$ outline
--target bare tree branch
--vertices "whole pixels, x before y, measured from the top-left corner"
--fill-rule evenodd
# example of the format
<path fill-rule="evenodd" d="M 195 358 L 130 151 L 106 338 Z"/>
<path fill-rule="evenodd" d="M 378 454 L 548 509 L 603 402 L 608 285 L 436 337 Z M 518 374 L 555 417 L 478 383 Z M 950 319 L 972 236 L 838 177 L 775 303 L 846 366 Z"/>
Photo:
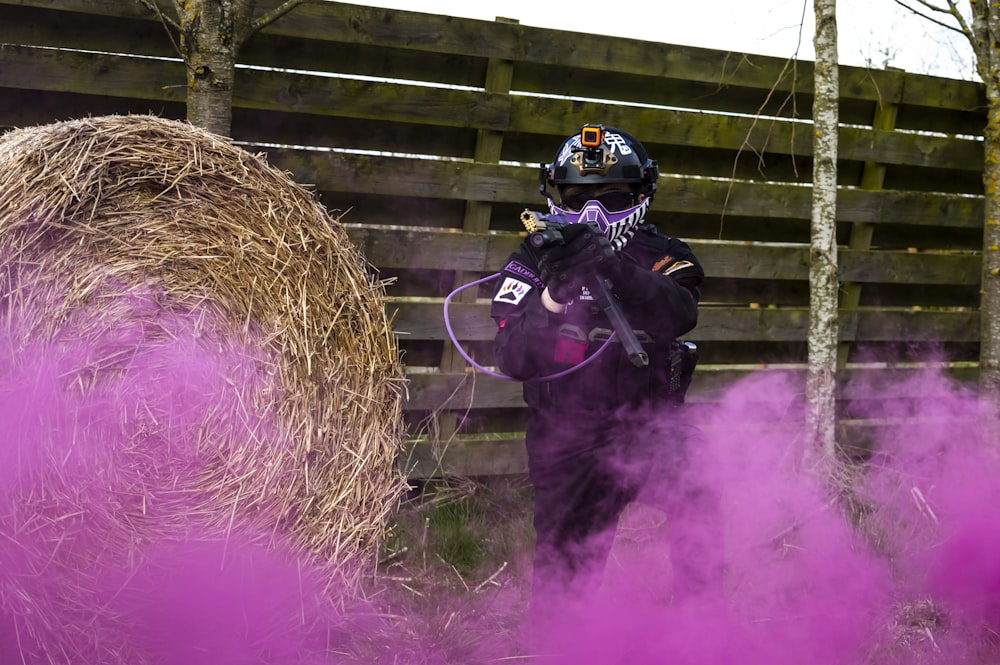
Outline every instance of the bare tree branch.
<path fill-rule="evenodd" d="M 949 7 L 949 12 L 960 26 L 963 33 L 971 40 L 973 36 L 971 28 L 965 19 L 954 0 L 947 0 Z"/>
<path fill-rule="evenodd" d="M 938 5 L 927 0 L 910 0 L 922 6 L 931 11 L 941 13 L 950 13 L 949 9 Z M 912 11 L 912 9 L 900 0 L 893 0 L 898 4 Z M 949 4 L 953 4 L 950 1 Z"/>
<path fill-rule="evenodd" d="M 287 0 L 271 11 L 263 15 L 252 22 L 249 29 L 248 36 L 260 30 L 285 15 L 304 2 L 306 0 Z"/>
<path fill-rule="evenodd" d="M 966 35 L 967 37 L 971 34 L 965 25 L 965 23 L 952 0 L 948 0 L 949 4 L 949 8 L 940 7 L 925 0 L 910 0 L 933 12 L 937 12 L 946 14 L 958 20 L 961 27 L 957 27 L 946 22 L 925 14 L 911 6 L 902 0 L 892 0 L 898 5 L 910 12 L 935 24 L 950 30 Z"/>
<path fill-rule="evenodd" d="M 174 49 L 182 59 L 186 67 L 190 69 L 190 65 L 187 58 L 181 48 L 170 28 L 176 30 L 178 34 L 182 34 L 180 25 L 162 12 L 155 0 L 135 0 L 156 15 L 168 36 Z M 177 10 L 180 11 L 179 5 Z"/>
<path fill-rule="evenodd" d="M 155 14 L 160 21 L 166 26 L 170 26 L 179 31 L 181 27 L 169 17 L 163 14 L 158 5 L 154 0 L 135 0 L 140 4 L 146 7 L 151 13 Z"/>

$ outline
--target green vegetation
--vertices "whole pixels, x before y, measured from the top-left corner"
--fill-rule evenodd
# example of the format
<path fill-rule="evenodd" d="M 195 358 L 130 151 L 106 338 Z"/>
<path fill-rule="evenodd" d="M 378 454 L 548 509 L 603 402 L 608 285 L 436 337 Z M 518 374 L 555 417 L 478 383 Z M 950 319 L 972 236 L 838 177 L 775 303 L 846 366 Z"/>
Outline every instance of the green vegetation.
<path fill-rule="evenodd" d="M 497 571 L 513 571 L 519 569 L 532 550 L 531 489 L 527 479 L 520 476 L 499 476 L 481 480 L 463 479 L 434 480 L 415 488 L 412 496 L 404 502 L 397 514 L 382 559 L 387 571 L 394 567 L 417 568 L 428 574 L 443 566 L 468 584 L 477 585 Z"/>
<path fill-rule="evenodd" d="M 367 589 L 371 606 L 364 612 L 354 614 L 344 643 L 337 648 L 338 663 L 406 663 L 410 665 L 483 665 L 525 655 L 520 644 L 530 585 L 531 556 L 533 549 L 532 490 L 524 476 L 502 476 L 475 480 L 455 478 L 431 481 L 416 487 L 394 516 L 378 568 Z M 361 620 L 373 611 L 374 621 Z"/>

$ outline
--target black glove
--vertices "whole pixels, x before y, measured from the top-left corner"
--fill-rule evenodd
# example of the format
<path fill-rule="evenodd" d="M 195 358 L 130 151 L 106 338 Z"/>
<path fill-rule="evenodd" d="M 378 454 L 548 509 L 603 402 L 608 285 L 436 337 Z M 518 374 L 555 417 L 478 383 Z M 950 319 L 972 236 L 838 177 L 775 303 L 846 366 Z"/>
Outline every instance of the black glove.
<path fill-rule="evenodd" d="M 554 245 L 545 252 L 539 262 L 540 277 L 547 287 L 551 298 L 558 303 L 565 304 L 579 296 L 582 287 L 592 281 L 598 272 L 606 273 L 617 265 L 619 258 L 605 235 L 585 224 L 579 223 L 561 227 L 562 242 Z"/>

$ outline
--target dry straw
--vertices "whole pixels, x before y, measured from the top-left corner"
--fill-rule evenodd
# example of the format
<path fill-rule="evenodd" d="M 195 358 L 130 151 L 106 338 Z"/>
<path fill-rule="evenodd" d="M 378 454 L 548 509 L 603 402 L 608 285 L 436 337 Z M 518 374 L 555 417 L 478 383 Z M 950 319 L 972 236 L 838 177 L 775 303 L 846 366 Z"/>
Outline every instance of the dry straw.
<path fill-rule="evenodd" d="M 404 484 L 396 463 L 402 434 L 401 402 L 404 385 L 395 341 L 383 307 L 383 290 L 340 225 L 311 194 L 265 160 L 185 123 L 144 116 L 112 116 L 83 119 L 12 131 L 0 138 L 0 318 L 5 345 L 0 370 L 7 385 L 40 370 L 22 367 L 28 349 L 48 346 L 55 354 L 60 391 L 44 397 L 52 406 L 79 404 L 78 396 L 127 397 L 116 424 L 88 422 L 77 414 L 62 420 L 66 427 L 45 438 L 30 479 L 7 475 L 9 500 L 0 519 L 0 538 L 30 573 L 47 576 L 59 590 L 49 595 L 0 573 L 0 609 L 23 619 L 52 662 L 82 662 L 80 641 L 90 640 L 89 662 L 113 661 L 114 640 L 101 638 L 102 626 L 114 626 L 115 617 L 101 617 L 90 595 L 102 574 L 93 562 L 128 567 L 143 544 L 161 538 L 182 540 L 195 523 L 200 534 L 224 539 L 236 532 L 269 547 L 282 547 L 318 563 L 350 588 L 371 560 Z M 175 355 L 210 358 L 224 368 L 217 392 L 239 405 L 201 404 L 202 421 L 181 431 L 171 424 L 170 398 L 129 378 L 150 345 L 169 348 Z M 68 451 L 81 436 L 103 436 L 123 449 L 74 457 Z M 164 439 L 186 433 L 196 440 L 197 465 L 177 457 L 179 448 Z M 150 370 L 161 383 L 175 370 L 162 360 Z M 68 637 L 67 613 L 80 617 L 79 635 Z M 80 488 L 80 477 L 92 478 L 94 487 Z"/>

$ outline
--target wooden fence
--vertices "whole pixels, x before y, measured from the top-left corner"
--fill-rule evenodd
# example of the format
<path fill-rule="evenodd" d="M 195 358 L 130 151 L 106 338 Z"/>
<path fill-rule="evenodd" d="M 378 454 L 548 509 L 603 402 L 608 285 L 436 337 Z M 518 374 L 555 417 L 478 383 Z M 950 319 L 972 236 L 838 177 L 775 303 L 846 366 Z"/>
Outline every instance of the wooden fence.
<path fill-rule="evenodd" d="M 727 385 L 750 372 L 791 369 L 804 382 L 808 304 L 812 64 L 783 59 L 528 27 L 503 18 L 490 22 L 318 1 L 304 4 L 250 40 L 241 52 L 234 99 L 233 139 L 316 188 L 327 207 L 344 213 L 351 237 L 385 278 L 393 279 L 388 298 L 409 379 L 407 418 L 412 440 L 403 462 L 414 476 L 433 474 L 486 475 L 523 472 L 523 407 L 519 385 L 472 372 L 447 339 L 441 302 L 456 286 L 495 272 L 519 241 L 519 213 L 526 207 L 542 210 L 535 169 L 552 158 L 560 141 L 588 121 L 623 127 L 641 139 L 664 172 L 649 219 L 666 232 L 690 241 L 707 270 L 700 324 L 688 338 L 700 345 L 702 363 L 688 397 L 692 409 L 711 408 Z M 934 357 L 962 378 L 974 378 L 978 358 L 984 98 L 980 84 L 891 71 L 843 67 L 841 73 L 838 233 L 841 263 L 841 401 L 846 422 L 854 399 L 889 399 L 871 386 L 885 370 Z M 107 113 L 148 113 L 183 119 L 186 76 L 167 30 L 135 0 L 0 0 L 0 126 L 22 126 Z M 457 298 L 451 309 L 454 329 L 473 357 L 490 364 L 489 286 Z M 891 399 L 919 399 L 919 395 L 892 394 Z"/>

